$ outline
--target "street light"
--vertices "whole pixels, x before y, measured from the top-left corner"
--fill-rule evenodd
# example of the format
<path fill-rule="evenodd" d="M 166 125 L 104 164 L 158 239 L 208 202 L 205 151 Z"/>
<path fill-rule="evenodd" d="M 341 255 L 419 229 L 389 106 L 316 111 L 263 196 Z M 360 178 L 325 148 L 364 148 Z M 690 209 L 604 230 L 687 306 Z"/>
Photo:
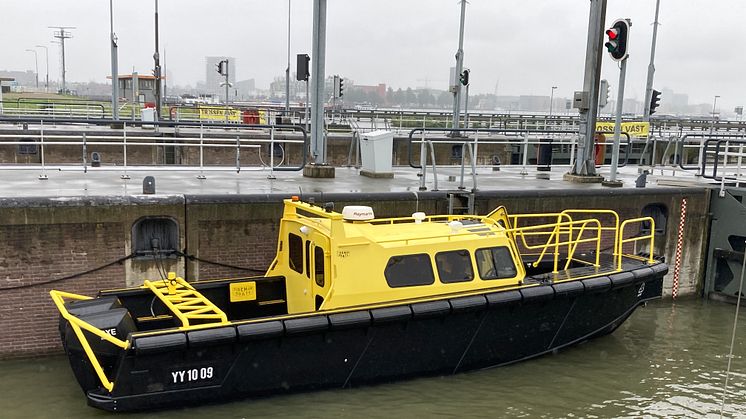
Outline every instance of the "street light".
<path fill-rule="evenodd" d="M 557 89 L 557 86 L 552 86 L 551 88 L 550 103 L 549 118 L 551 119 L 552 114 L 553 110 L 553 97 L 555 89 Z"/>
<path fill-rule="evenodd" d="M 37 45 L 34 47 L 40 48 L 44 48 L 45 50 L 45 61 L 46 69 L 45 88 L 45 92 L 48 92 L 49 84 L 48 60 L 48 47 L 43 45 Z"/>
<path fill-rule="evenodd" d="M 716 110 L 716 104 L 717 100 L 720 96 L 719 95 L 715 95 L 714 97 L 712 114 L 710 134 L 712 134 L 714 130 L 714 125 Z"/>
<path fill-rule="evenodd" d="M 38 55 L 36 50 L 28 49 L 25 50 L 25 51 L 34 53 L 35 59 L 35 81 L 36 87 L 38 90 Z"/>

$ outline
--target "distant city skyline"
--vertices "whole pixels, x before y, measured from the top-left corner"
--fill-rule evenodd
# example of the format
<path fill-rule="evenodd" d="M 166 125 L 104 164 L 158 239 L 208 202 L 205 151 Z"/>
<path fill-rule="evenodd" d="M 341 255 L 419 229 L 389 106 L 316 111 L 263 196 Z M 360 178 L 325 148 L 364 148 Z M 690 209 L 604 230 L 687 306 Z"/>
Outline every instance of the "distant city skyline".
<path fill-rule="evenodd" d="M 472 0 L 467 7 L 464 48 L 465 66 L 471 68 L 472 93 L 548 95 L 552 86 L 558 86 L 555 96 L 568 97 L 581 88 L 589 2 L 552 0 L 502 1 Z M 327 74 L 340 74 L 368 85 L 384 83 L 393 87 L 424 86 L 447 89 L 449 67 L 453 67 L 458 33 L 458 3 L 452 0 L 414 0 L 399 2 L 392 0 L 359 0 L 355 2 L 328 0 Z M 169 85 L 196 85 L 204 80 L 204 56 L 236 56 L 236 80 L 254 79 L 257 87 L 267 88 L 278 74 L 284 74 L 287 58 L 287 1 L 226 0 L 219 5 L 189 0 L 160 0 L 160 43 L 168 58 Z M 740 38 L 740 16 L 746 15 L 746 4 L 732 0 L 715 2 L 662 0 L 654 87 L 689 93 L 689 103 L 710 103 L 719 94 L 718 108 L 730 109 L 746 101 L 746 87 L 739 75 L 746 62 L 742 54 L 732 53 L 732 40 Z M 89 0 L 66 1 L 38 0 L 34 1 L 8 0 L 3 2 L 4 23 L 0 28 L 0 38 L 6 40 L 0 59 L 0 69 L 22 71 L 34 68 L 34 55 L 24 50 L 40 45 L 50 46 L 50 80 L 59 80 L 58 48 L 50 43 L 53 31 L 46 26 L 61 25 L 76 26 L 66 44 L 68 80 L 105 82 L 109 72 L 109 2 Z M 148 73 L 153 65 L 153 0 L 114 1 L 114 25 L 119 41 L 119 67 L 121 73 Z M 633 22 L 625 97 L 643 100 L 655 0 L 630 2 L 610 0 L 607 12 L 607 25 L 619 17 L 630 17 Z M 291 54 L 310 53 L 312 1 L 291 1 Z M 618 75 L 617 64 L 604 57 L 602 74 L 616 91 Z M 44 67 L 41 53 L 39 59 L 40 74 Z"/>

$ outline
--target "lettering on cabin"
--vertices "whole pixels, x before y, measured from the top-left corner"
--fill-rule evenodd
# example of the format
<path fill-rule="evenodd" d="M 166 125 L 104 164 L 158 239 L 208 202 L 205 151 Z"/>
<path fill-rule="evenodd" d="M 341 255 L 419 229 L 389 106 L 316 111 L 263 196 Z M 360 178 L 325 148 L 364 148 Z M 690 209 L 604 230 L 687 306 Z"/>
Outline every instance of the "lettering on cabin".
<path fill-rule="evenodd" d="M 197 368 L 175 371 L 171 371 L 173 382 L 173 384 L 176 384 L 192 382 L 199 380 L 205 380 L 213 378 L 213 367 L 204 367 L 197 369 Z"/>
<path fill-rule="evenodd" d="M 112 328 L 110 329 L 104 329 L 103 331 L 108 334 L 112 336 L 116 336 L 117 335 L 116 330 L 116 328 Z"/>
<path fill-rule="evenodd" d="M 350 252 L 348 251 L 337 251 L 337 257 L 341 258 L 345 258 L 349 256 L 350 254 Z"/>

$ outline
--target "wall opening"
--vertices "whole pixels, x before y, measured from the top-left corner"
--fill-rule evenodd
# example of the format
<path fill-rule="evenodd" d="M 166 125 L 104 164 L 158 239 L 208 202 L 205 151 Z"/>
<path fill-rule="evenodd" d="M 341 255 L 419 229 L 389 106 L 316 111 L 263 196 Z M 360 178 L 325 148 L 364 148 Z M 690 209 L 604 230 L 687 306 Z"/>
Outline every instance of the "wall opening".
<path fill-rule="evenodd" d="M 132 246 L 133 252 L 136 257 L 149 257 L 157 254 L 165 257 L 170 255 L 174 256 L 179 247 L 179 238 L 178 225 L 175 220 L 167 217 L 149 217 L 138 220 L 134 223 L 132 229 Z"/>
<path fill-rule="evenodd" d="M 665 235 L 668 216 L 668 210 L 664 204 L 649 204 L 644 207 L 641 212 L 641 217 L 650 217 L 654 220 L 655 228 L 655 235 Z M 651 227 L 650 223 L 644 220 L 640 230 L 641 234 L 645 234 L 650 233 Z"/>

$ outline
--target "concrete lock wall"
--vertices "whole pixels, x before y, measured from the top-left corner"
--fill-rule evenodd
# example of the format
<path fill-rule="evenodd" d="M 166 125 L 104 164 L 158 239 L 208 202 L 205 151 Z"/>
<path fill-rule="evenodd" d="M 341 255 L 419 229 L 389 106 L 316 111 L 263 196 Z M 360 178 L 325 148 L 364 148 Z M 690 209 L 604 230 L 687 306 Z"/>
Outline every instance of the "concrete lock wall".
<path fill-rule="evenodd" d="M 264 272 L 276 254 L 278 222 L 282 214 L 282 195 L 235 195 L 231 196 L 176 195 L 172 196 L 0 199 L 0 290 L 4 298 L 0 313 L 0 358 L 11 358 L 59 352 L 61 346 L 57 329 L 58 314 L 48 294 L 50 288 L 92 296 L 99 290 L 140 285 L 144 279 L 159 279 L 158 266 L 152 257 L 133 257 L 133 226 L 140 220 L 157 218 L 172 220 L 178 229 L 178 248 L 183 254 L 162 258 L 159 262 L 166 271 L 174 271 L 190 280 L 201 280 L 258 275 Z M 696 294 L 703 276 L 707 217 L 709 197 L 708 190 L 658 189 L 593 190 L 574 192 L 572 196 L 559 191 L 478 192 L 475 204 L 478 214 L 485 214 L 501 204 L 513 213 L 530 212 L 556 212 L 569 208 L 603 208 L 617 210 L 623 218 L 638 217 L 642 208 L 649 204 L 663 204 L 668 210 L 667 233 L 656 244 L 672 268 L 663 285 L 666 295 L 670 295 L 679 218 L 678 213 L 683 197 L 688 201 L 679 296 Z M 445 192 L 422 193 L 338 194 L 311 195 L 317 202 L 332 201 L 338 211 L 346 204 L 372 205 L 378 217 L 408 216 L 417 211 L 433 214 L 447 213 L 448 203 Z"/>

